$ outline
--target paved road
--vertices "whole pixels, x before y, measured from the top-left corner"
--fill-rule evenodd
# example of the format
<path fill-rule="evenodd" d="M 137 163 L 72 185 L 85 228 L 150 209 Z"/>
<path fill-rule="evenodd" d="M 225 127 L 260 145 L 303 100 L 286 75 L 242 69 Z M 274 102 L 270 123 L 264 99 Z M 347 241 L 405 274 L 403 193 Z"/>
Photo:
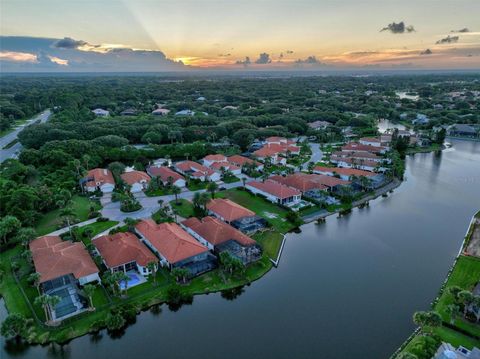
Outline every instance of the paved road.
<path fill-rule="evenodd" d="M 310 142 L 309 145 L 311 149 L 312 153 L 312 154 L 309 160 L 302 165 L 302 170 L 307 170 L 308 166 L 308 164 L 312 162 L 316 163 L 322 160 L 323 154 L 323 153 L 320 149 L 320 145 L 321 144 L 317 143 Z"/>
<path fill-rule="evenodd" d="M 3 149 L 6 146 L 16 139 L 17 139 L 19 133 L 26 127 L 36 122 L 36 121 L 45 122 L 50 118 L 51 112 L 48 108 L 40 114 L 33 118 L 27 121 L 24 125 L 20 126 L 10 133 L 0 138 L 0 163 L 4 161 L 9 158 L 17 158 L 18 154 L 23 146 L 19 142 L 7 149 Z"/>

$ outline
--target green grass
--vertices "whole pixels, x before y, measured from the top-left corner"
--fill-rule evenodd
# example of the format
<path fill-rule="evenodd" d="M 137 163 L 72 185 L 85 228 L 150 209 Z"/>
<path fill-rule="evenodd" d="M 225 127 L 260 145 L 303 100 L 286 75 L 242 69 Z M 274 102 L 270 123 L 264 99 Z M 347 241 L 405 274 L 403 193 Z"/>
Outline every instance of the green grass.
<path fill-rule="evenodd" d="M 198 182 L 190 181 L 187 186 L 187 188 L 191 191 L 195 191 L 199 190 L 206 189 L 206 186 L 207 188 L 209 182 L 205 181 L 206 182 Z"/>
<path fill-rule="evenodd" d="M 251 237 L 258 242 L 262 248 L 265 255 L 274 260 L 278 260 L 277 259 L 283 240 L 284 236 L 280 233 L 275 231 L 266 231 L 262 232 L 258 232 Z"/>
<path fill-rule="evenodd" d="M 241 180 L 237 177 L 233 175 L 229 175 L 231 176 L 224 176 L 222 180 L 225 183 L 234 183 L 239 181 Z"/>
<path fill-rule="evenodd" d="M 441 145 L 437 144 L 434 143 L 429 146 L 423 147 L 417 147 L 419 146 L 408 148 L 405 152 L 405 154 L 410 155 L 408 154 L 422 153 L 426 153 L 439 150 L 441 149 Z"/>
<path fill-rule="evenodd" d="M 233 189 L 225 191 L 219 192 L 215 195 L 220 198 L 227 198 L 251 210 L 268 221 L 275 229 L 281 233 L 285 233 L 293 229 L 295 226 L 285 219 L 288 212 L 288 210 L 280 207 L 259 196 L 255 196 L 249 192 L 242 189 Z M 276 215 L 276 218 L 269 218 L 268 214 L 272 214 Z"/>
<path fill-rule="evenodd" d="M 475 257 L 460 256 L 454 268 L 447 281 L 445 288 L 452 286 L 458 286 L 464 289 L 471 291 L 476 284 L 477 284 L 480 277 L 480 259 L 474 258 Z M 450 318 L 446 311 L 447 306 L 453 303 L 453 298 L 445 289 L 434 308 L 442 317 L 445 322 L 449 322 Z M 460 316 L 456 318 L 454 325 L 476 336 L 480 336 L 480 325 L 466 321 Z"/>
<path fill-rule="evenodd" d="M 480 342 L 451 329 L 444 327 L 434 328 L 433 332 L 439 340 L 434 337 L 426 336 L 422 334 L 417 334 L 405 347 L 401 352 L 402 353 L 408 352 L 417 355 L 418 359 L 430 359 L 438 348 L 442 341 L 452 344 L 455 347 L 462 346 L 471 349 L 476 346 L 476 347 L 480 347 Z"/>
<path fill-rule="evenodd" d="M 148 191 L 148 189 L 145 193 L 148 197 L 152 197 L 168 195 L 172 193 L 172 189 L 171 188 L 163 187 L 165 188 L 160 188 L 153 191 Z"/>
<path fill-rule="evenodd" d="M 40 218 L 35 227 L 35 229 L 38 235 L 44 235 L 63 227 L 62 219 L 60 214 L 62 210 L 56 209 L 45 214 Z M 101 207 L 98 202 L 92 201 L 87 198 L 76 195 L 72 199 L 72 207 L 76 218 L 76 222 L 82 222 L 87 220 L 90 210 L 90 206 L 94 206 L 95 210 L 99 210 Z"/>
<path fill-rule="evenodd" d="M 92 243 L 91 242 L 91 238 L 104 231 L 118 224 L 120 222 L 116 221 L 107 221 L 103 222 L 95 222 L 85 226 L 79 227 L 76 229 L 76 233 L 80 236 L 84 244 L 87 246 Z M 86 229 L 91 231 L 91 235 L 86 237 L 85 233 Z"/>
<path fill-rule="evenodd" d="M 177 204 L 177 201 L 173 200 L 169 202 L 172 208 L 176 211 L 179 216 L 186 218 L 193 217 L 195 213 L 193 204 L 189 201 L 185 199 L 179 199 Z"/>
<path fill-rule="evenodd" d="M 7 144 L 7 145 L 4 146 L 3 149 L 8 149 L 12 147 L 17 143 L 20 141 L 17 139 L 19 138 L 15 139 Z"/>

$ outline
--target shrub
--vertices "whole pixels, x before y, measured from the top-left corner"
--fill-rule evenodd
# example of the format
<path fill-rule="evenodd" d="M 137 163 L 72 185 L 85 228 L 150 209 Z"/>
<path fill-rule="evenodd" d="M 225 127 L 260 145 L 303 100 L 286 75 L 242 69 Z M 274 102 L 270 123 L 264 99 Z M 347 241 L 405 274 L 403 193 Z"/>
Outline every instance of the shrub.
<path fill-rule="evenodd" d="M 125 326 L 126 322 L 126 321 L 120 312 L 110 312 L 107 316 L 105 320 L 105 323 L 109 331 L 117 331 L 121 329 Z"/>

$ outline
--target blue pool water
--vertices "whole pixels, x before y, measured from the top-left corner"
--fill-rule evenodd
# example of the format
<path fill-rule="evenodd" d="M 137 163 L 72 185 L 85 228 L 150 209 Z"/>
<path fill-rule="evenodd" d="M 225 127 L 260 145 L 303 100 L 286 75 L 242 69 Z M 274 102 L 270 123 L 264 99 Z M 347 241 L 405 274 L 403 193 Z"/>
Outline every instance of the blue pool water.
<path fill-rule="evenodd" d="M 127 273 L 127 274 L 129 278 L 128 283 L 128 287 L 126 288 L 129 288 L 140 283 L 141 281 L 141 280 L 138 274 L 134 273 Z M 121 289 L 125 289 L 125 282 L 122 281 L 120 284 Z"/>

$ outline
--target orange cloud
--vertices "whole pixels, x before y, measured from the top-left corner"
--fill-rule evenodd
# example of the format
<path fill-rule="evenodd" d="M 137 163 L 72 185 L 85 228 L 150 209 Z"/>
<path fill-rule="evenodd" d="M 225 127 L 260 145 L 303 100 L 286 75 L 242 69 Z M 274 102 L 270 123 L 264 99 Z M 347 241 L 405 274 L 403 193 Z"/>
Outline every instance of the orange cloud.
<path fill-rule="evenodd" d="M 1 51 L 0 54 L 0 60 L 10 61 L 15 62 L 28 62 L 33 63 L 38 62 L 38 59 L 37 55 L 30 53 L 19 52 L 7 51 Z"/>
<path fill-rule="evenodd" d="M 59 65 L 66 66 L 68 66 L 69 62 L 68 60 L 59 58 L 59 57 L 52 56 L 48 56 L 48 57 L 50 60 L 50 61 Z"/>

